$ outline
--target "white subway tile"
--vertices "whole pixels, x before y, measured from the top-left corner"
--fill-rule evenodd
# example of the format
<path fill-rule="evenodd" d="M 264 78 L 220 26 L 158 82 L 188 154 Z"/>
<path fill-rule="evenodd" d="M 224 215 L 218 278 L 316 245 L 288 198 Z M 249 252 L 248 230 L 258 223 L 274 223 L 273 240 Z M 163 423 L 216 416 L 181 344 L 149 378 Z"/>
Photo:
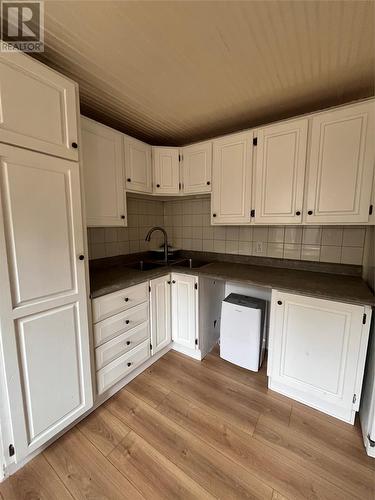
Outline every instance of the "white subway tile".
<path fill-rule="evenodd" d="M 214 240 L 214 252 L 225 253 L 225 240 Z"/>
<path fill-rule="evenodd" d="M 303 230 L 302 243 L 305 245 L 320 245 L 321 241 L 321 232 L 322 232 L 320 227 L 304 227 Z"/>
<path fill-rule="evenodd" d="M 268 227 L 254 227 L 253 230 L 253 239 L 254 243 L 256 241 L 267 242 L 268 240 Z"/>
<path fill-rule="evenodd" d="M 247 242 L 251 242 L 252 240 L 253 232 L 253 228 L 250 226 L 240 226 L 239 233 L 239 237 L 240 241 Z"/>
<path fill-rule="evenodd" d="M 301 244 L 288 243 L 284 243 L 284 253 L 283 255 L 285 259 L 289 259 L 300 260 L 301 258 Z"/>
<path fill-rule="evenodd" d="M 300 244 L 302 241 L 302 227 L 285 227 L 285 229 L 284 242 L 289 244 Z"/>
<path fill-rule="evenodd" d="M 344 229 L 343 242 L 343 246 L 352 247 L 363 247 L 364 245 L 365 232 L 365 228 L 361 228 L 345 227 Z"/>
<path fill-rule="evenodd" d="M 214 240 L 210 239 L 203 239 L 203 251 L 208 252 L 213 252 L 214 248 Z"/>
<path fill-rule="evenodd" d="M 320 246 L 318 245 L 304 245 L 303 243 L 301 253 L 301 258 L 302 260 L 315 261 L 319 261 L 320 255 Z"/>
<path fill-rule="evenodd" d="M 326 246 L 330 245 L 335 246 L 340 246 L 341 248 L 343 237 L 343 229 L 341 226 L 340 228 L 334 227 L 323 227 L 322 230 L 322 235 L 321 244 Z"/>
<path fill-rule="evenodd" d="M 248 241 L 240 241 L 239 244 L 239 254 L 242 255 L 252 255 L 252 242 Z"/>
<path fill-rule="evenodd" d="M 238 240 L 236 241 L 234 241 L 226 240 L 225 251 L 226 253 L 233 254 L 238 254 L 239 248 L 239 244 Z"/>
<path fill-rule="evenodd" d="M 345 264 L 362 265 L 363 249 L 360 247 L 342 247 L 341 262 L 341 263 Z"/>
<path fill-rule="evenodd" d="M 267 255 L 268 257 L 279 258 L 283 258 L 283 250 L 284 244 L 282 243 L 273 243 L 269 242 L 267 246 Z"/>
<path fill-rule="evenodd" d="M 340 263 L 341 257 L 341 251 L 342 247 L 340 246 L 333 246 L 329 245 L 329 246 L 322 245 L 320 255 L 320 262 Z"/>
<path fill-rule="evenodd" d="M 229 241 L 237 241 L 238 243 L 239 237 L 239 227 L 237 226 L 227 226 L 226 229 L 226 240 Z"/>
<path fill-rule="evenodd" d="M 284 241 L 284 227 L 282 226 L 278 227 L 276 226 L 272 226 L 268 228 L 268 242 L 275 243 L 283 243 Z"/>

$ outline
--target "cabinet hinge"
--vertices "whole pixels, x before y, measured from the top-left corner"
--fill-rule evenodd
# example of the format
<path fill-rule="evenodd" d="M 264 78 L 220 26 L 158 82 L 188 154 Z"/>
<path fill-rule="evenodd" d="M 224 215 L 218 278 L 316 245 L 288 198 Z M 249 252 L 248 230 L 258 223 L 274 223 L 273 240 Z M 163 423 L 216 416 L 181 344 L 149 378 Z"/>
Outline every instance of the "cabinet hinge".
<path fill-rule="evenodd" d="M 199 289 L 198 288 L 198 284 L 196 282 L 194 286 L 195 290 Z"/>
<path fill-rule="evenodd" d="M 252 209 L 250 212 L 250 217 L 253 218 L 255 217 L 255 209 Z"/>
<path fill-rule="evenodd" d="M 352 403 L 355 404 L 357 399 L 356 393 L 355 395 L 354 393 Z"/>
<path fill-rule="evenodd" d="M 179 183 L 179 188 L 180 192 L 182 188 L 182 185 L 180 181 Z"/>
<path fill-rule="evenodd" d="M 150 350 L 152 350 L 152 344 L 150 342 Z"/>
<path fill-rule="evenodd" d="M 375 447 L 375 441 L 370 438 L 370 435 L 367 436 L 369 443 L 370 447 Z"/>
<path fill-rule="evenodd" d="M 257 141 L 257 137 L 254 137 L 253 140 L 253 146 L 257 146 L 258 142 Z"/>
<path fill-rule="evenodd" d="M 367 315 L 365 312 L 363 315 L 362 324 L 366 324 L 367 316 Z"/>
<path fill-rule="evenodd" d="M 15 455 L 15 449 L 13 444 L 10 444 L 9 447 L 9 456 L 11 457 Z"/>
<path fill-rule="evenodd" d="M 179 161 L 180 163 L 183 159 L 183 155 L 181 154 L 179 154 Z"/>
<path fill-rule="evenodd" d="M 198 345 L 198 339 L 195 339 L 195 345 Z"/>
<path fill-rule="evenodd" d="M 151 291 L 151 286 L 149 284 L 149 294 Z"/>
<path fill-rule="evenodd" d="M 369 215 L 372 215 L 373 213 L 373 205 L 371 204 L 369 208 Z"/>

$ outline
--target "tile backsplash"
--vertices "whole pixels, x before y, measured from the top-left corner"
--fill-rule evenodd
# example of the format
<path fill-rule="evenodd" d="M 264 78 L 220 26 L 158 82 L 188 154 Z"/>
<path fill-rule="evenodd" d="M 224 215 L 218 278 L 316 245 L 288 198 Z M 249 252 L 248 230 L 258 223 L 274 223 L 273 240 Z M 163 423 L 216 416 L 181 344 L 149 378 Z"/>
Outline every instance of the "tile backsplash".
<path fill-rule="evenodd" d="M 155 248 L 161 244 L 163 240 L 161 233 L 154 233 L 150 243 L 145 242 L 145 237 L 149 229 L 154 226 L 164 226 L 164 211 L 163 202 L 158 200 L 148 200 L 128 198 L 127 202 L 128 222 L 128 227 L 88 228 L 89 259 L 94 259 L 138 252 L 147 250 L 150 248 Z"/>
<path fill-rule="evenodd" d="M 210 226 L 210 199 L 204 198 L 163 201 L 128 198 L 128 228 L 89 228 L 89 252 L 92 259 L 142 251 L 159 246 L 163 239 L 156 232 L 149 245 L 143 240 L 149 228 L 156 225 L 163 225 L 167 231 L 170 243 L 180 249 L 247 255 L 359 265 L 362 265 L 366 227 L 352 226 L 242 226 Z"/>
<path fill-rule="evenodd" d="M 168 201 L 164 203 L 164 223 L 170 239 L 176 247 L 191 250 L 272 257 L 349 264 L 362 264 L 363 250 L 366 227 L 337 226 L 333 227 L 301 226 L 210 226 L 210 199 L 187 199 L 179 201 Z"/>

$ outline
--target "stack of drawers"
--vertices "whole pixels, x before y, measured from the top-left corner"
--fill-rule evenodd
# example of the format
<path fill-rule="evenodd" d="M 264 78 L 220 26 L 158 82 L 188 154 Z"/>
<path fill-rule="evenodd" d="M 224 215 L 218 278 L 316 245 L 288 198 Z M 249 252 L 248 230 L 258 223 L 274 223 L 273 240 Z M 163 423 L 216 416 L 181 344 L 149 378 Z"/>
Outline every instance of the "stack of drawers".
<path fill-rule="evenodd" d="M 135 286 L 97 298 L 92 300 L 93 314 L 96 369 L 98 395 L 103 393 L 150 357 L 149 295 L 149 283 L 145 282 Z"/>

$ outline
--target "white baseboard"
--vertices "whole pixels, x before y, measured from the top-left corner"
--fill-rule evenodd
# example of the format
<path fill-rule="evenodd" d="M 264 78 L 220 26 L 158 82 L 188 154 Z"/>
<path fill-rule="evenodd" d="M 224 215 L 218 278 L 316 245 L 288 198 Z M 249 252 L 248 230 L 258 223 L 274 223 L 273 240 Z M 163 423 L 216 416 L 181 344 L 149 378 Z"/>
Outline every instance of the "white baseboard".
<path fill-rule="evenodd" d="M 132 380 L 154 363 L 167 352 L 172 349 L 172 343 L 151 357 L 126 377 L 116 384 L 103 394 L 94 398 L 94 403 L 93 407 L 62 431 L 56 435 L 50 440 L 18 463 L 11 463 L 4 471 L 4 476 L 0 475 L 0 483 L 8 477 L 16 472 L 43 451 L 54 442 L 85 418 L 116 393 L 120 390 Z"/>
<path fill-rule="evenodd" d="M 192 349 L 173 342 L 172 345 L 172 349 L 176 351 L 186 355 L 194 359 L 201 361 L 202 359 L 202 354 L 200 350 L 198 349 Z"/>

